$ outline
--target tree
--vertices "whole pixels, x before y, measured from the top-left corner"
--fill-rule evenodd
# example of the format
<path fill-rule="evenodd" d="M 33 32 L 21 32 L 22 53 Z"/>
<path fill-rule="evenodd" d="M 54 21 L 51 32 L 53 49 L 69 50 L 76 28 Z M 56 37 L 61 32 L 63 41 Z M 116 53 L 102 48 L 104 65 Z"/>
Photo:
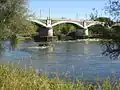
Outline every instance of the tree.
<path fill-rule="evenodd" d="M 89 27 L 88 27 L 90 35 L 95 38 L 104 38 L 104 39 L 108 37 L 105 37 L 106 33 L 107 30 L 108 32 L 108 29 L 104 26 L 103 26 L 100 24 L 95 24 L 97 25 L 93 25 Z M 105 34 L 105 35 L 104 36 L 104 34 Z"/>
<path fill-rule="evenodd" d="M 66 35 L 70 32 L 75 31 L 78 27 L 74 25 L 67 23 L 62 23 L 64 24 L 57 25 L 53 27 L 54 31 L 54 34 L 57 35 L 63 34 Z"/>
<path fill-rule="evenodd" d="M 110 18 L 106 17 L 98 17 L 94 20 L 97 21 L 104 22 L 105 24 L 105 26 L 112 26 L 114 24 L 114 20 L 113 22 Z"/>
<path fill-rule="evenodd" d="M 28 16 L 29 17 L 28 13 L 27 4 L 28 1 L 26 0 L 0 0 L 0 40 L 5 40 L 16 36 L 17 37 L 23 35 L 30 35 L 35 34 L 35 28 L 34 30 L 35 26 L 33 24 L 28 21 L 27 20 Z"/>
<path fill-rule="evenodd" d="M 118 0 L 109 0 L 108 4 L 106 5 L 105 10 L 108 14 L 109 13 L 110 16 L 117 22 L 118 21 L 119 23 L 120 19 L 120 1 Z"/>
<path fill-rule="evenodd" d="M 107 33 L 109 38 L 111 39 L 111 40 L 105 43 L 102 43 L 103 48 L 104 46 L 104 50 L 103 54 L 108 55 L 112 58 L 118 58 L 120 55 L 120 27 L 118 23 L 120 22 L 120 1 L 118 0 L 109 0 L 108 4 L 105 9 L 114 20 L 115 23 L 114 23 L 113 24 L 110 29 Z M 116 24 L 117 25 L 113 25 L 115 24 Z"/>
<path fill-rule="evenodd" d="M 108 19 L 110 18 L 105 18 L 101 17 L 95 19 L 98 21 L 104 21 L 106 24 L 105 28 L 106 28 L 104 32 L 101 34 L 103 38 L 107 38 L 110 39 L 105 42 L 102 42 L 102 40 L 100 44 L 102 45 L 104 51 L 103 52 L 104 55 L 107 55 L 114 59 L 118 58 L 120 55 L 120 25 L 119 27 L 120 19 L 120 1 L 118 0 L 109 0 L 109 1 L 106 7 L 105 6 L 105 11 L 110 14 L 111 19 L 114 19 L 112 20 Z M 95 15 L 96 17 L 96 14 Z"/>
<path fill-rule="evenodd" d="M 90 35 L 91 38 L 91 36 L 95 38 L 99 38 L 108 39 L 109 38 L 107 32 L 110 31 L 109 27 L 113 25 L 114 22 L 109 18 L 105 17 L 98 17 L 98 16 L 93 20 L 95 21 L 104 22 L 104 26 L 100 24 L 93 25 L 89 27 L 88 27 Z"/>
<path fill-rule="evenodd" d="M 94 11 L 90 14 L 90 20 L 95 20 L 98 16 L 98 12 L 95 8 L 91 9 Z"/>

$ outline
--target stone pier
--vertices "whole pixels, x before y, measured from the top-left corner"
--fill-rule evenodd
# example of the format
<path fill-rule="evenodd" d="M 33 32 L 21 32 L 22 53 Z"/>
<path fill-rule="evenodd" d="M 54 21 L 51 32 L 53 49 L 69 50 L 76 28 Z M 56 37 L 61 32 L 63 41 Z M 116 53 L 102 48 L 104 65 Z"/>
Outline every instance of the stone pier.
<path fill-rule="evenodd" d="M 45 27 L 39 28 L 38 32 L 39 30 L 39 34 L 40 35 L 36 36 L 35 40 L 38 42 L 47 42 L 56 41 L 57 39 L 57 37 L 55 36 L 53 36 L 53 27 L 51 25 L 50 21 L 47 20 L 46 22 L 47 26 Z"/>

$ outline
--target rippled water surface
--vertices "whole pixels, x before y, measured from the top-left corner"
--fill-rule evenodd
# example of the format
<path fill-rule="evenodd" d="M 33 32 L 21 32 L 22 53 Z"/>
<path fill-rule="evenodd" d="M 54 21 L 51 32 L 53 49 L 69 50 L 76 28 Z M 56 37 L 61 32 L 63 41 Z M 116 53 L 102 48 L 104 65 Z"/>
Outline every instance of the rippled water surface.
<path fill-rule="evenodd" d="M 15 50 L 10 51 L 9 43 L 6 42 L 5 47 L 7 48 L 3 51 L 2 52 L 0 58 L 0 63 L 9 63 L 7 62 L 19 63 L 21 67 L 30 66 L 31 66 L 42 72 L 59 72 L 61 76 L 63 76 L 67 75 L 71 78 L 78 78 L 84 80 L 88 80 L 103 79 L 108 77 L 108 76 L 112 77 L 114 76 L 119 77 L 120 75 L 120 60 L 110 60 L 109 57 L 105 56 L 102 56 L 102 50 L 100 46 L 97 42 L 69 42 L 55 43 L 48 47 L 40 47 L 39 48 L 38 43 L 32 42 L 26 42 L 22 44 L 17 48 L 15 48 Z"/>

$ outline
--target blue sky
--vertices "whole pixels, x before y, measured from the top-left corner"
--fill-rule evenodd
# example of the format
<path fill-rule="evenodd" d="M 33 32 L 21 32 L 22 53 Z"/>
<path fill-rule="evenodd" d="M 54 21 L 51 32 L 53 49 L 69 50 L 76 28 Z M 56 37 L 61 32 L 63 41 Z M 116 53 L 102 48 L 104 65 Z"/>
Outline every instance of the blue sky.
<path fill-rule="evenodd" d="M 96 8 L 104 17 L 104 14 L 102 13 L 104 13 L 102 9 L 104 9 L 105 4 L 107 0 L 30 0 L 29 4 L 29 8 L 32 14 L 33 12 L 39 19 L 40 15 L 40 9 L 41 11 L 41 16 L 42 18 L 46 18 L 49 14 L 49 9 L 50 7 L 51 17 L 54 18 L 59 18 L 63 17 L 75 19 L 77 18 L 80 19 L 85 19 L 89 18 L 89 14 L 91 13 L 93 8 Z"/>

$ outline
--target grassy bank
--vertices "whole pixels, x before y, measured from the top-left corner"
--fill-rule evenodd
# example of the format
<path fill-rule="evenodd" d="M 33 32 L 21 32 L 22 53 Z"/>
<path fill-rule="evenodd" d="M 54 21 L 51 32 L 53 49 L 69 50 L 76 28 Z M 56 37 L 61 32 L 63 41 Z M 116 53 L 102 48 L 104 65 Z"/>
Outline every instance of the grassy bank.
<path fill-rule="evenodd" d="M 36 72 L 32 69 L 21 69 L 13 65 L 0 65 L 0 90 L 120 90 L 120 84 L 119 82 L 115 82 L 113 83 L 108 80 L 104 81 L 102 84 L 98 83 L 95 84 L 97 85 L 93 85 L 89 83 L 90 84 L 84 84 L 84 82 L 82 82 L 78 81 L 76 84 L 72 82 L 67 81 L 67 82 L 64 81 L 59 79 L 59 78 L 50 79 L 43 75 L 40 75 L 42 76 L 36 74 Z"/>

